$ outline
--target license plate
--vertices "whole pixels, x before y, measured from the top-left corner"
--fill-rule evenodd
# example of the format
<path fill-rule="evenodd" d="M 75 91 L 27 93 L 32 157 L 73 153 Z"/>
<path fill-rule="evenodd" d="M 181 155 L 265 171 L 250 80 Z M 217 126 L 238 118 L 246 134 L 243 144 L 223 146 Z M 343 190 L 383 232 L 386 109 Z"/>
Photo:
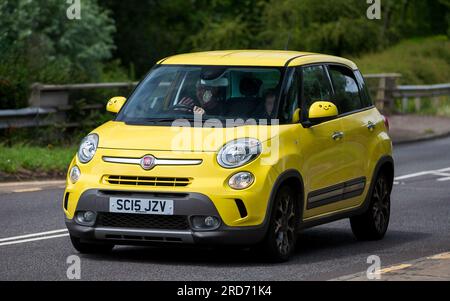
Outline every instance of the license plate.
<path fill-rule="evenodd" d="M 141 214 L 164 215 L 173 215 L 174 209 L 174 204 L 173 200 L 147 199 L 125 198 L 117 198 L 113 197 L 115 198 L 110 198 L 109 204 L 110 212 L 117 213 L 126 213 Z"/>

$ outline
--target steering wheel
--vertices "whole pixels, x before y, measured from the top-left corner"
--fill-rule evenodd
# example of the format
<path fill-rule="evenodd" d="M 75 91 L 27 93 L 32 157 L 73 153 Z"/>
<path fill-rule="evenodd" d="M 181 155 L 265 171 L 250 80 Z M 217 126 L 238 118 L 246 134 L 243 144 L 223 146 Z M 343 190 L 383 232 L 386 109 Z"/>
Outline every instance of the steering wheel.
<path fill-rule="evenodd" d="M 172 108 L 172 110 L 176 111 L 193 112 L 193 107 L 192 107 L 188 105 L 177 103 L 179 104 L 174 105 Z M 178 110 L 179 109 L 181 110 Z"/>

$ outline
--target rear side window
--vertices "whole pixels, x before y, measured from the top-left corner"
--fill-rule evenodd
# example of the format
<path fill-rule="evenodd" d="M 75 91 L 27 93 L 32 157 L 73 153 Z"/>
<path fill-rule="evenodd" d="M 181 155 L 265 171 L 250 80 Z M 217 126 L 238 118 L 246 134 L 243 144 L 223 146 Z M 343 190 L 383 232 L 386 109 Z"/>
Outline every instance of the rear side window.
<path fill-rule="evenodd" d="M 329 71 L 333 84 L 335 92 L 335 101 L 339 111 L 339 114 L 343 114 L 358 110 L 364 107 L 360 96 L 358 84 L 355 77 L 353 71 L 345 67 L 329 65 Z"/>
<path fill-rule="evenodd" d="M 355 74 L 356 78 L 358 82 L 361 94 L 361 96 L 362 102 L 364 107 L 369 107 L 373 106 L 373 104 L 368 88 L 360 71 L 356 69 Z"/>
<path fill-rule="evenodd" d="M 254 69 L 249 68 L 245 69 L 231 69 L 228 75 L 229 76 L 231 93 L 230 98 L 236 98 L 247 97 L 242 93 L 240 84 L 244 78 L 249 78 L 253 79 L 258 82 L 260 87 L 258 92 L 257 97 L 262 97 L 266 91 L 271 90 L 277 89 L 280 82 L 281 75 L 280 71 L 276 69 L 256 68 Z"/>
<path fill-rule="evenodd" d="M 302 67 L 303 91 L 303 96 L 302 100 L 303 110 L 305 113 L 309 112 L 309 109 L 312 104 L 317 101 L 332 101 L 332 89 L 324 67 L 319 65 L 316 66 Z"/>

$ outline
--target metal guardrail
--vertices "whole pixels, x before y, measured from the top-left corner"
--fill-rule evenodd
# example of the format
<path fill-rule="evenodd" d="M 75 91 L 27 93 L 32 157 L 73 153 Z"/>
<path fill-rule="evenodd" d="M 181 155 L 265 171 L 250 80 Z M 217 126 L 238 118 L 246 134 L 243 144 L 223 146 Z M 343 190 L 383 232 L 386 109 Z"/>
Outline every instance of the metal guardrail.
<path fill-rule="evenodd" d="M 425 95 L 426 96 L 436 96 L 447 95 L 450 91 L 450 83 L 448 84 L 426 85 L 404 85 L 398 86 L 397 90 L 404 95 L 410 97 L 421 96 Z"/>
<path fill-rule="evenodd" d="M 403 85 L 397 87 L 393 94 L 394 98 L 399 98 L 402 100 L 401 111 L 405 113 L 408 107 L 411 99 L 415 100 L 414 101 L 414 106 L 416 111 L 420 111 L 422 106 L 422 98 L 428 98 L 432 100 L 433 104 L 437 107 L 440 101 L 440 97 L 443 96 L 450 95 L 450 84 L 425 85 L 419 85 L 415 86 L 411 85 Z"/>
<path fill-rule="evenodd" d="M 24 108 L 26 109 L 12 110 L 0 110 L 0 129 L 11 128 L 36 127 L 40 126 L 49 125 L 53 123 L 53 121 L 47 120 L 43 120 L 38 117 L 57 113 L 57 110 L 54 108 Z"/>
<path fill-rule="evenodd" d="M 69 93 L 72 91 L 77 91 L 99 89 L 130 89 L 134 88 L 137 84 L 137 82 L 117 82 L 115 83 L 93 83 L 79 84 L 57 85 L 45 85 L 38 83 L 33 84 L 31 87 L 31 94 L 30 98 L 28 102 L 30 107 L 56 107 L 61 108 L 69 105 Z"/>
<path fill-rule="evenodd" d="M 137 84 L 137 82 L 114 82 L 112 83 L 95 83 L 79 84 L 57 85 L 45 85 L 38 83 L 31 85 L 31 94 L 28 101 L 29 107 L 24 109 L 14 110 L 0 110 L 0 129 L 46 126 L 54 124 L 59 124 L 67 126 L 78 126 L 78 123 L 66 123 L 65 112 L 72 108 L 69 102 L 69 98 L 70 92 L 75 91 L 102 89 L 133 89 Z M 82 106 L 81 110 L 95 110 L 104 106 L 100 104 L 90 104 Z"/>
<path fill-rule="evenodd" d="M 137 84 L 137 82 L 117 82 L 115 83 L 96 83 L 80 84 L 58 85 L 45 85 L 37 83 L 31 86 L 31 95 L 29 101 L 29 108 L 17 110 L 0 110 L 0 129 L 10 128 L 31 127 L 48 125 L 65 122 L 65 112 L 71 108 L 69 101 L 69 95 L 71 91 L 89 90 L 98 89 L 133 89 Z M 409 106 L 409 101 L 413 99 L 416 110 L 420 110 L 421 106 L 422 98 L 431 98 L 436 105 L 438 105 L 440 96 L 450 95 L 450 84 L 407 86 L 398 86 L 397 81 L 402 75 L 395 73 L 385 73 L 381 74 L 368 74 L 364 76 L 368 83 L 369 89 L 375 100 L 376 105 L 381 111 L 395 111 L 395 99 L 401 99 L 403 113 Z M 98 104 L 84 106 L 84 110 L 91 110 L 100 108 L 104 105 Z"/>
<path fill-rule="evenodd" d="M 397 81 L 401 76 L 401 74 L 395 73 L 383 73 L 381 74 L 367 74 L 364 76 L 367 82 L 368 86 L 376 105 L 380 110 L 387 111 L 393 111 L 394 107 L 394 100 L 393 93 L 397 86 Z"/>
<path fill-rule="evenodd" d="M 369 88 L 377 106 L 381 111 L 394 112 L 398 110 L 395 105 L 395 99 L 401 99 L 401 112 L 407 112 L 409 107 L 410 101 L 414 100 L 414 105 L 415 111 L 420 111 L 423 103 L 423 99 L 431 99 L 434 106 L 438 107 L 440 103 L 440 97 L 445 96 L 450 96 L 450 83 L 433 85 L 397 85 L 397 82 L 401 75 L 396 73 L 385 73 L 381 74 L 367 74 L 365 77 L 369 84 Z"/>

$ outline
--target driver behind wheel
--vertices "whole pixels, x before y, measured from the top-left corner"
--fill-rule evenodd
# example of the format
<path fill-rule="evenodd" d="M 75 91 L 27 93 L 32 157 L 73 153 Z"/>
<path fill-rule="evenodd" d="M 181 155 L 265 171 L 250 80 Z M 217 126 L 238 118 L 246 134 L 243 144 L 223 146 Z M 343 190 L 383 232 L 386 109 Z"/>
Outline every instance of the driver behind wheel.
<path fill-rule="evenodd" d="M 200 80 L 196 84 L 196 95 L 195 100 L 189 97 L 183 97 L 178 104 L 177 104 L 172 108 L 176 111 L 189 112 L 202 115 L 204 114 L 211 115 L 223 115 L 225 110 L 224 102 L 222 97 L 220 97 L 220 88 L 218 87 L 204 85 L 204 81 Z"/>

